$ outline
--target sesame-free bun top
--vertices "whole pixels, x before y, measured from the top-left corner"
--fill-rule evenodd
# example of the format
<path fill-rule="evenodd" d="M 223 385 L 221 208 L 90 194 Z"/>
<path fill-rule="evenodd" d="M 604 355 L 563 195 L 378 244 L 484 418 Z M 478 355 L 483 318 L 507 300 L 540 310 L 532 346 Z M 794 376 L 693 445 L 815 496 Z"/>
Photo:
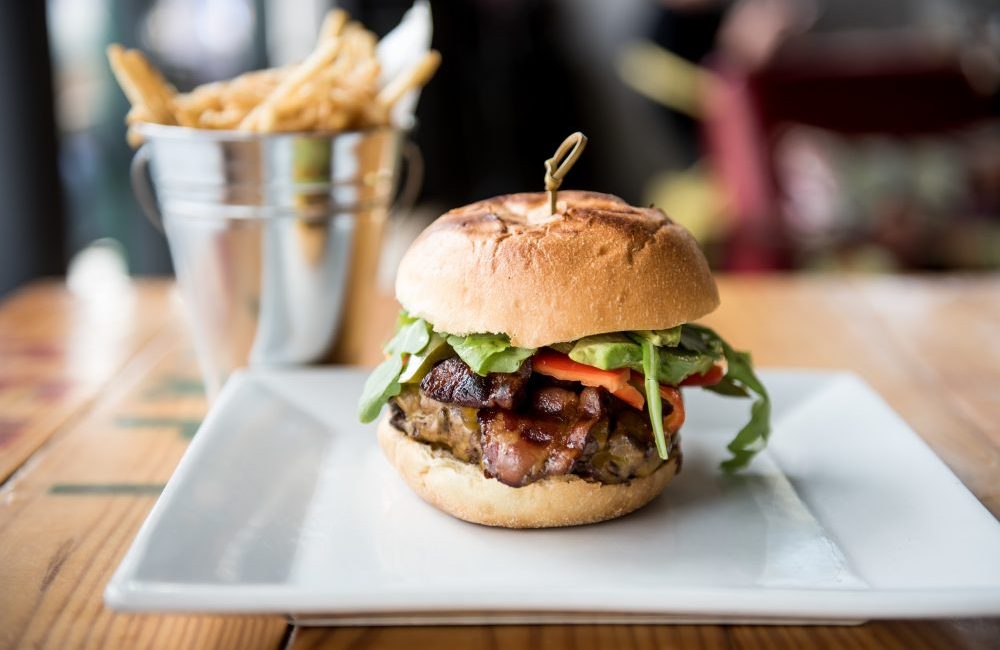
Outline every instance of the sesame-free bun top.
<path fill-rule="evenodd" d="M 579 191 L 559 191 L 556 215 L 550 215 L 548 196 L 542 192 L 500 196 L 451 210 L 432 223 L 417 239 L 402 258 L 396 282 L 397 298 L 407 311 L 432 323 L 435 329 L 453 334 L 506 333 L 514 346 L 533 348 L 607 332 L 669 328 L 700 318 L 719 306 L 718 292 L 704 256 L 691 234 L 656 208 L 637 208 L 612 195 Z"/>

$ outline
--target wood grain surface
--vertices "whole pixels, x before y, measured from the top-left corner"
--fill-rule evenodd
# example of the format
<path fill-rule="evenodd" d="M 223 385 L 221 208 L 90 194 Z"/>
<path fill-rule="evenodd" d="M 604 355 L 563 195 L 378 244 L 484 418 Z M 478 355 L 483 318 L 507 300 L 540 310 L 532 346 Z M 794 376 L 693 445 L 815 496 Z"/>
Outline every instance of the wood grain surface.
<path fill-rule="evenodd" d="M 880 622 L 853 627 L 682 626 L 508 626 L 393 628 L 291 629 L 279 617 L 234 617 L 123 615 L 104 609 L 101 596 L 106 584 L 208 408 L 171 284 L 152 280 L 109 292 L 73 293 L 54 281 L 29 286 L 0 305 L 0 594 L 0 648 L 504 648 L 1000 648 L 1000 620 Z M 723 306 L 707 320 L 737 346 L 750 349 L 761 366 L 846 368 L 858 373 L 879 391 L 994 514 L 1000 517 L 1000 349 L 1000 276 L 906 278 L 742 277 L 721 279 Z M 392 327 L 396 305 L 386 296 L 379 297 L 371 313 L 366 361 L 377 361 L 379 344 Z"/>

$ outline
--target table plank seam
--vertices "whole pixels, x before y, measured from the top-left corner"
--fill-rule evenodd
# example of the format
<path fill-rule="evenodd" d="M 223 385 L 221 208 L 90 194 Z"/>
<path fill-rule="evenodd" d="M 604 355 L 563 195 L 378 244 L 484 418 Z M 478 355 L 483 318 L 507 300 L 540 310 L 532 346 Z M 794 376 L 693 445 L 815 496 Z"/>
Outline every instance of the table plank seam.
<path fill-rule="evenodd" d="M 128 374 L 130 367 L 160 338 L 167 338 L 164 333 L 168 326 L 163 325 L 147 338 L 136 350 L 120 364 L 113 377 L 109 378 L 103 388 L 96 387 L 92 395 L 86 398 L 55 425 L 52 431 L 25 459 L 20 466 L 0 481 L 0 495 L 14 486 L 21 477 L 31 470 L 52 446 L 56 445 L 70 431 L 90 415 L 99 412 L 102 403 L 106 403 L 122 393 L 120 388 L 111 395 L 106 394 L 107 386 L 111 384 L 120 384 L 122 376 Z M 165 349 L 160 358 L 168 353 L 170 349 Z"/>

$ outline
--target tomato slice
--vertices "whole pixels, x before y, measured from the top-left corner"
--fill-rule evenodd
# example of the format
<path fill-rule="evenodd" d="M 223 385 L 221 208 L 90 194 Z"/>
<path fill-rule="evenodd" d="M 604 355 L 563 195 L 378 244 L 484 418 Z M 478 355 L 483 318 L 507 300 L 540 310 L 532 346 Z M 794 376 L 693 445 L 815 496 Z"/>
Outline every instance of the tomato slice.
<path fill-rule="evenodd" d="M 686 418 L 686 414 L 682 396 L 680 392 L 677 388 L 660 385 L 660 391 L 661 395 L 664 400 L 671 404 L 672 410 L 664 419 L 665 428 L 672 433 L 676 433 L 682 426 Z"/>
<path fill-rule="evenodd" d="M 551 350 L 543 350 L 532 356 L 532 367 L 535 372 L 562 380 L 575 381 L 588 386 L 603 387 L 616 397 L 638 410 L 643 410 L 645 406 L 645 396 L 642 373 L 625 368 L 616 370 L 603 370 L 573 361 L 566 355 Z M 679 430 L 685 419 L 683 400 L 679 390 L 675 387 L 660 385 L 660 396 L 672 406 L 671 412 L 664 420 L 665 427 L 672 432 Z"/>
<path fill-rule="evenodd" d="M 630 369 L 604 370 L 574 361 L 566 355 L 551 350 L 541 350 L 532 357 L 532 369 L 536 372 L 562 380 L 575 381 L 588 386 L 603 387 L 613 394 L 627 386 Z"/>
<path fill-rule="evenodd" d="M 679 389 L 675 387 L 660 384 L 659 391 L 662 399 L 669 403 L 672 408 L 671 413 L 664 417 L 664 422 L 665 428 L 672 433 L 676 433 L 682 426 L 686 418 L 686 414 L 682 395 Z M 636 371 L 631 371 L 630 383 L 632 387 L 637 389 L 641 388 L 644 396 L 644 375 Z"/>
<path fill-rule="evenodd" d="M 637 410 L 643 410 L 645 406 L 645 398 L 642 392 L 632 385 L 627 384 L 617 391 L 611 393 Z"/>
<path fill-rule="evenodd" d="M 728 369 L 726 359 L 722 359 L 714 364 L 707 372 L 693 374 L 681 381 L 680 386 L 711 386 L 719 383 L 725 375 Z"/>

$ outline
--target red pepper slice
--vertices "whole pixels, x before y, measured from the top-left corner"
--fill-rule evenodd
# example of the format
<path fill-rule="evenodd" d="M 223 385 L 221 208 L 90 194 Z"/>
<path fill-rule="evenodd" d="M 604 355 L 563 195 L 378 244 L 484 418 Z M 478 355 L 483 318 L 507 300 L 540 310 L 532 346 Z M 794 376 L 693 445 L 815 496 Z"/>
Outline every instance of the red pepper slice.
<path fill-rule="evenodd" d="M 603 387 L 613 394 L 628 385 L 629 369 L 625 368 L 614 370 L 604 370 L 574 361 L 566 355 L 551 350 L 541 350 L 532 357 L 532 369 L 541 374 L 568 381 L 575 381 L 588 386 Z"/>
<path fill-rule="evenodd" d="M 717 363 L 706 372 L 693 374 L 681 381 L 680 386 L 711 386 L 717 384 L 722 380 L 726 373 L 727 369 L 724 363 Z"/>

